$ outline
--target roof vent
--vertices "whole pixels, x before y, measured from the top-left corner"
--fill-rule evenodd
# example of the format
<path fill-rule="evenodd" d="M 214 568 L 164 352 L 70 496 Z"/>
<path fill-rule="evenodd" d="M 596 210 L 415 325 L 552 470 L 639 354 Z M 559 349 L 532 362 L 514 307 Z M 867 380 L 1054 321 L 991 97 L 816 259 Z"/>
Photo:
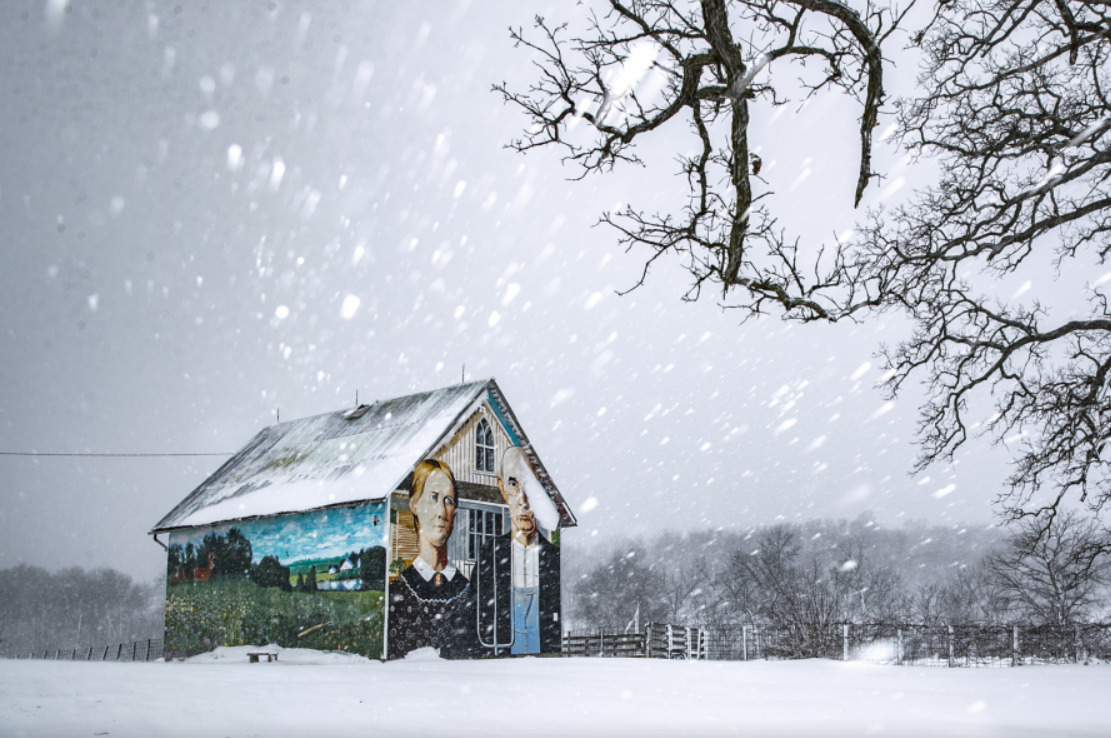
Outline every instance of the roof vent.
<path fill-rule="evenodd" d="M 363 417 L 369 410 L 371 406 L 366 404 L 362 404 L 344 413 L 343 417 L 348 420 L 355 420 Z"/>

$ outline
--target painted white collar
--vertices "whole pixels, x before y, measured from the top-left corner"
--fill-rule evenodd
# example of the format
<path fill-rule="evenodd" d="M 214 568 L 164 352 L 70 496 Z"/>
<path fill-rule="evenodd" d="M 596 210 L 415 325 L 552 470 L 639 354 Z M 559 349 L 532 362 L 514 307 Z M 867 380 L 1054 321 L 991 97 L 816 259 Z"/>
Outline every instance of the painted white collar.
<path fill-rule="evenodd" d="M 515 537 L 511 536 L 512 546 L 517 549 L 529 551 L 538 549 L 539 539 L 539 533 L 530 545 L 522 543 Z"/>
<path fill-rule="evenodd" d="M 413 562 L 413 566 L 420 575 L 426 581 L 430 581 L 437 572 L 424 560 L 418 556 Z M 458 570 L 450 561 L 445 568 L 440 572 L 448 581 L 452 580 Z"/>

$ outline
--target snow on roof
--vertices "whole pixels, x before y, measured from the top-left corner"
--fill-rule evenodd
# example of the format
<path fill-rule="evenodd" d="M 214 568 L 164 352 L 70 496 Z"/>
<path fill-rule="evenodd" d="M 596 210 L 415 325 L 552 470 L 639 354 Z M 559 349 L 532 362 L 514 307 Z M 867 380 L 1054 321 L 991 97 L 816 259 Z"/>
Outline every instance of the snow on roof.
<path fill-rule="evenodd" d="M 521 444 L 528 442 L 495 382 L 489 379 L 373 403 L 348 410 L 276 424 L 265 428 L 153 527 L 152 532 L 319 508 L 349 503 L 384 499 L 404 482 L 415 463 L 433 451 L 436 444 L 488 398 L 495 403 Z M 576 525 L 571 512 L 531 448 L 526 446 L 529 458 L 561 514 L 564 525 Z"/>

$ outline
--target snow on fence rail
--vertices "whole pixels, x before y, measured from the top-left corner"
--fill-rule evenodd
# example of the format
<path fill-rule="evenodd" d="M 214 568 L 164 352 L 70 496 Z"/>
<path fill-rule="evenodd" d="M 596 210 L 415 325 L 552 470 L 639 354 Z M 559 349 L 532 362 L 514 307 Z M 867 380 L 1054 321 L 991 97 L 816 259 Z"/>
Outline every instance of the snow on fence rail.
<path fill-rule="evenodd" d="M 134 642 L 83 648 L 59 649 L 46 649 L 39 651 L 17 653 L 12 658 L 81 661 L 152 661 L 163 657 L 163 639 L 148 639 Z"/>

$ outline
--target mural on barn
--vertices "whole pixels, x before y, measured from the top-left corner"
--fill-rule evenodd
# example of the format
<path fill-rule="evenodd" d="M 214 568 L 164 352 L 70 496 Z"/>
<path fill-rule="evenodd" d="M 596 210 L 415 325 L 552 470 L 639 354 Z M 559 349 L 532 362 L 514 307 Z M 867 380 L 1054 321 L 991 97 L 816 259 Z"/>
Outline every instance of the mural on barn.
<path fill-rule="evenodd" d="M 504 506 L 482 505 L 460 498 L 451 468 L 444 461 L 424 460 L 415 465 L 408 495 L 392 499 L 391 517 L 395 540 L 411 540 L 408 557 L 400 556 L 390 564 L 388 658 L 399 658 L 420 647 L 434 647 L 446 658 L 465 658 L 508 653 L 519 654 L 555 653 L 560 651 L 560 583 L 558 522 L 549 529 L 542 528 L 532 505 L 541 500 L 551 506 L 548 496 L 532 472 L 519 445 L 505 449 L 495 482 Z M 547 521 L 558 521 L 549 514 L 540 516 Z M 481 445 L 477 453 L 488 453 Z"/>
<path fill-rule="evenodd" d="M 560 652 L 560 530 L 577 522 L 494 380 L 488 379 L 362 404 L 348 409 L 265 426 L 152 528 L 155 542 L 168 548 L 165 621 L 167 657 L 183 657 L 226 645 L 277 645 L 352 652 L 379 659 L 403 657 L 417 648 L 434 647 L 447 658 Z"/>
<path fill-rule="evenodd" d="M 383 618 L 386 563 L 385 503 L 379 502 L 171 531 L 168 544 L 167 589 L 165 616 L 166 657 L 184 657 L 220 646 L 277 644 L 283 646 L 347 651 L 375 658 L 383 658 Z"/>

